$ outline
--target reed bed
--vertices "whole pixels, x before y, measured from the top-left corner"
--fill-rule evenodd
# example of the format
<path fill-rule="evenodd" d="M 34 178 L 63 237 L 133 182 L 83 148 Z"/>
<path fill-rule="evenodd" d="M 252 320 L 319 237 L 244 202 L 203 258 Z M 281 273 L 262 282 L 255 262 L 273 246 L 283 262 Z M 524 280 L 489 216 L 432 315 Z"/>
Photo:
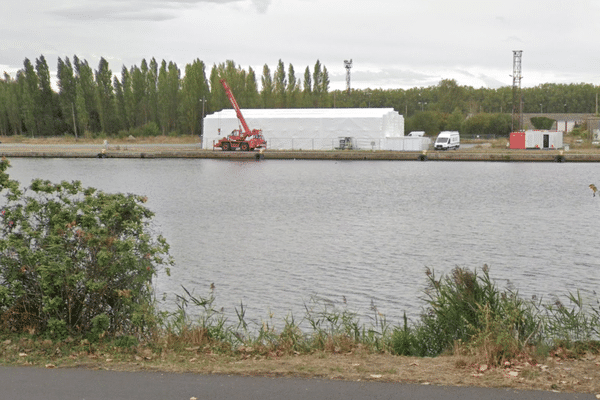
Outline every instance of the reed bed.
<path fill-rule="evenodd" d="M 580 293 L 570 294 L 563 302 L 546 303 L 537 299 L 526 300 L 513 291 L 499 289 L 490 277 L 488 267 L 484 266 L 480 271 L 457 267 L 446 276 L 437 277 L 432 269 L 425 272 L 428 283 L 419 320 L 410 325 L 405 315 L 402 325 L 392 326 L 373 304 L 373 317 L 366 323 L 350 310 L 314 299 L 305 304 L 305 312 L 300 318 L 290 315 L 278 323 L 269 317 L 256 324 L 246 321 L 243 303 L 236 309 L 237 321 L 229 321 L 218 308 L 212 291 L 205 297 L 196 296 L 184 289 L 184 294 L 178 297 L 178 311 L 162 314 L 160 333 L 154 337 L 167 345 L 184 347 L 195 346 L 205 351 L 257 355 L 309 354 L 319 352 L 346 353 L 358 350 L 374 353 L 387 353 L 406 356 L 433 357 L 443 354 L 467 355 L 489 365 L 499 365 L 510 360 L 519 359 L 533 360 L 557 353 L 575 357 L 586 352 L 597 352 L 600 348 L 600 310 L 597 298 L 592 305 L 583 299 Z"/>

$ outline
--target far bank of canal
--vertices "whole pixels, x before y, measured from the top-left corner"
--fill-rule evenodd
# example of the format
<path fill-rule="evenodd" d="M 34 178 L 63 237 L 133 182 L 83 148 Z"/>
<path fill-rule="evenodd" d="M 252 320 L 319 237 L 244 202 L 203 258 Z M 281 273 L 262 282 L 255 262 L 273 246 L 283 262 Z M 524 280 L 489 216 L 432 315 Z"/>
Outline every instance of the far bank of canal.
<path fill-rule="evenodd" d="M 200 158 L 246 160 L 269 159 L 360 160 L 421 161 L 475 161 L 506 162 L 600 162 L 600 152 L 580 150 L 576 151 L 552 150 L 532 150 L 482 149 L 474 148 L 462 150 L 442 151 L 406 152 L 398 151 L 350 151 L 346 150 L 334 151 L 282 151 L 272 150 L 249 152 L 234 151 L 226 152 L 219 150 L 202 150 L 196 144 L 172 145 L 132 144 L 104 146 L 91 144 L 87 145 L 55 145 L 3 144 L 0 148 L 0 157 L 71 158 Z"/>

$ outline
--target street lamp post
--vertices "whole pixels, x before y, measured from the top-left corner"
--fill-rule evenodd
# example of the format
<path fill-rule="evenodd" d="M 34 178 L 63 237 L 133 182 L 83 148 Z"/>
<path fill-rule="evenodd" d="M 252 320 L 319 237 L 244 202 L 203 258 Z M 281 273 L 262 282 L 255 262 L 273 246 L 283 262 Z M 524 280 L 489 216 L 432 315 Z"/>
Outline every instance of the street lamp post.
<path fill-rule="evenodd" d="M 204 95 L 200 100 L 202 103 L 202 113 L 201 117 L 200 134 L 200 142 L 201 146 L 202 146 L 204 130 L 204 123 L 205 109 L 205 105 L 206 101 L 204 97 Z"/>
<path fill-rule="evenodd" d="M 565 121 L 565 128 L 564 133 L 567 134 L 568 132 L 568 120 L 567 107 L 567 103 L 564 103 L 564 109 L 565 117 L 564 115 Z"/>

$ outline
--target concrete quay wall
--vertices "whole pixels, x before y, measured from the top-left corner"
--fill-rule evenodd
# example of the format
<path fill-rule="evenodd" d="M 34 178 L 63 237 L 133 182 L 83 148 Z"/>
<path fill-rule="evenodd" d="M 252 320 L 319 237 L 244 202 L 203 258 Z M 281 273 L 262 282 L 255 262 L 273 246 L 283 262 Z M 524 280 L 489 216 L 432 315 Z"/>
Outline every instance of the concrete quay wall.
<path fill-rule="evenodd" d="M 15 158 L 31 157 L 38 158 L 200 158 L 242 160 L 270 159 L 339 160 L 438 161 L 478 161 L 501 162 L 600 162 L 600 152 L 548 150 L 488 150 L 484 151 L 470 150 L 435 151 L 417 152 L 382 151 L 283 151 L 267 150 L 263 152 L 255 151 L 251 152 L 211 150 L 202 150 L 197 146 L 125 146 L 106 149 L 101 146 L 24 146 L 0 147 L 0 157 Z"/>

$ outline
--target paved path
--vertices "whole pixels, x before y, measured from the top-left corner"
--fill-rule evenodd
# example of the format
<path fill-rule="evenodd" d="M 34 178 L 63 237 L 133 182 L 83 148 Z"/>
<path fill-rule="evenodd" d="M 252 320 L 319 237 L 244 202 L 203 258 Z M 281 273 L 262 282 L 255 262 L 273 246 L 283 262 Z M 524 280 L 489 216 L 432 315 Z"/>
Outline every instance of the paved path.
<path fill-rule="evenodd" d="M 250 377 L 219 375 L 177 374 L 154 372 L 129 372 L 99 371 L 83 369 L 48 369 L 32 367 L 0 367 L 0 400 L 30 400 L 34 399 L 59 400 L 188 400 L 194 397 L 200 400 L 249 400 L 258 399 L 311 400 L 396 399 L 419 400 L 503 400 L 507 399 L 526 400 L 548 399 L 553 400 L 596 399 L 594 395 L 496 389 L 445 387 L 410 384 L 366 382 L 354 382 L 308 379 Z"/>

